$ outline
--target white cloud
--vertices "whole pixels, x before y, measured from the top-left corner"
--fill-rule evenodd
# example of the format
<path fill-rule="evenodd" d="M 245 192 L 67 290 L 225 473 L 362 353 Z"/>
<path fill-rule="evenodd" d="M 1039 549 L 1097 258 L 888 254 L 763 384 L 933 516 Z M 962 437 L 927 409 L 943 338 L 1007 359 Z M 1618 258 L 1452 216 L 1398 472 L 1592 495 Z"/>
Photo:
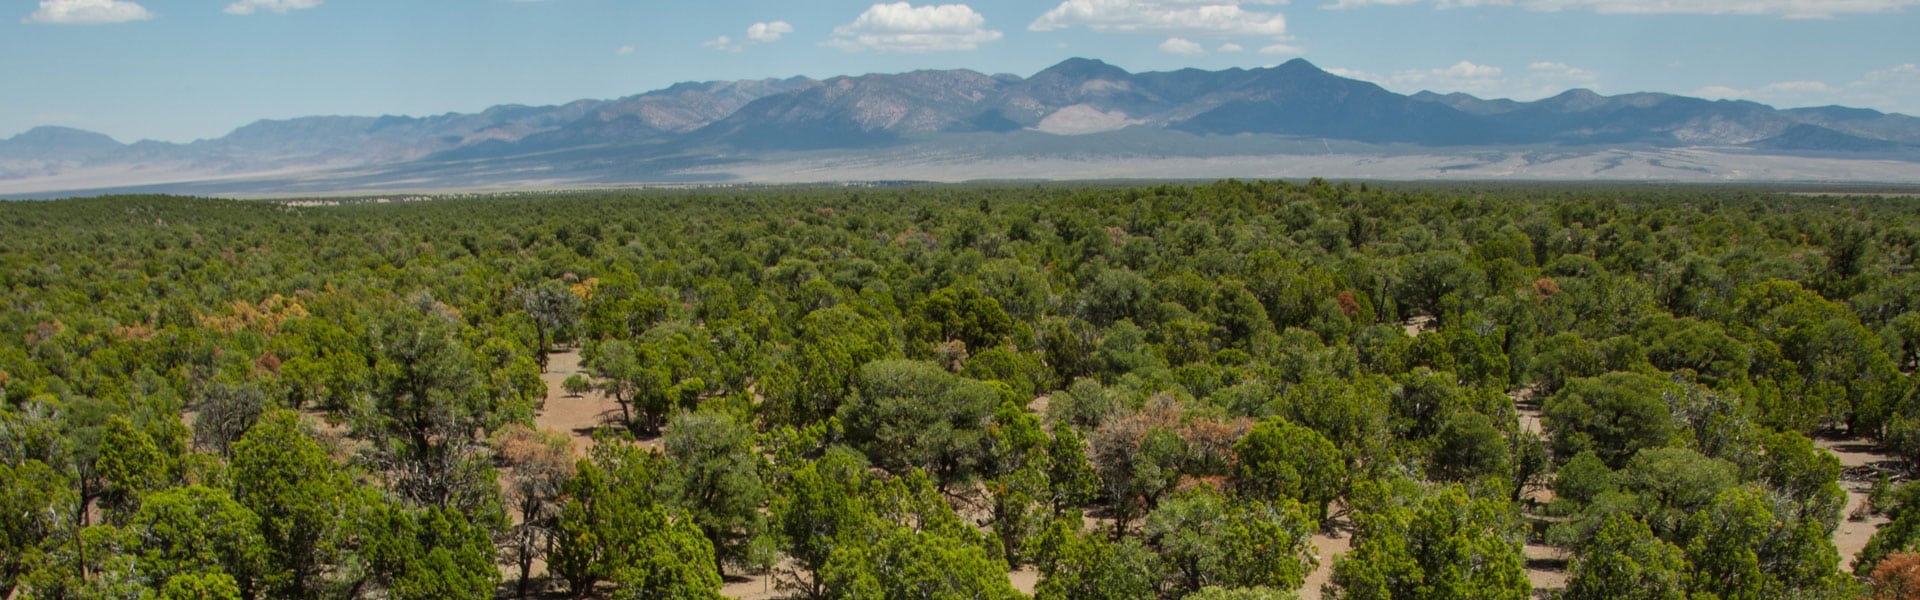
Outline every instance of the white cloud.
<path fill-rule="evenodd" d="M 1716 85 L 1695 89 L 1690 95 L 1713 99 L 1745 99 L 1783 107 L 1807 106 L 1836 104 L 1920 115 L 1920 64 L 1908 63 L 1872 71 L 1853 81 L 1837 84 L 1819 81 L 1800 80 L 1773 82 L 1750 88 Z"/>
<path fill-rule="evenodd" d="M 624 45 L 619 47 L 615 51 L 615 55 L 630 55 L 636 52 L 636 48 L 631 45 Z"/>
<path fill-rule="evenodd" d="M 1384 81 L 1386 78 L 1375 74 L 1364 71 L 1335 67 L 1330 67 L 1323 70 L 1331 74 L 1345 78 L 1365 81 L 1376 82 Z"/>
<path fill-rule="evenodd" d="M 292 10 L 300 10 L 313 8 L 322 4 L 324 0 L 238 0 L 225 7 L 224 13 L 238 15 L 249 15 L 261 10 L 265 10 L 283 14 Z"/>
<path fill-rule="evenodd" d="M 1500 76 L 1503 71 L 1498 67 L 1480 65 L 1464 60 L 1446 68 L 1433 71 L 1437 75 L 1452 78 L 1479 79 L 1491 78 Z"/>
<path fill-rule="evenodd" d="M 1504 71 L 1498 67 L 1477 64 L 1464 60 L 1447 67 L 1422 70 L 1406 70 L 1398 71 L 1379 83 L 1388 87 L 1407 91 L 1430 90 L 1444 93 L 1461 91 L 1477 95 L 1488 95 L 1498 93 L 1506 83 L 1500 78 Z"/>
<path fill-rule="evenodd" d="M 1859 106 L 1869 106 L 1912 115 L 1920 115 L 1920 64 L 1908 63 L 1870 72 L 1858 80 L 1846 84 L 1844 94 L 1848 101 Z"/>
<path fill-rule="evenodd" d="M 1533 73 L 1565 77 L 1581 77 L 1589 75 L 1587 71 L 1571 66 L 1565 63 L 1540 61 L 1532 63 L 1528 66 L 1528 70 Z"/>
<path fill-rule="evenodd" d="M 1281 13 L 1246 9 L 1243 5 L 1280 4 L 1286 0 L 1065 0 L 1031 23 L 1028 28 L 1034 31 L 1051 31 L 1081 26 L 1100 32 L 1151 33 L 1220 36 L 1238 35 L 1268 37 L 1283 41 L 1287 36 L 1286 19 Z"/>
<path fill-rule="evenodd" d="M 1691 92 L 1690 95 L 1702 98 L 1711 99 L 1729 99 L 1741 97 L 1746 95 L 1750 92 L 1728 86 L 1715 85 L 1700 88 Z"/>
<path fill-rule="evenodd" d="M 775 42 L 781 39 L 784 35 L 793 31 L 793 27 L 785 21 L 773 21 L 771 22 L 757 22 L 747 27 L 745 37 L 740 39 L 725 35 L 703 42 L 701 46 L 731 52 L 740 52 L 748 46 Z"/>
<path fill-rule="evenodd" d="M 1430 1 L 1437 8 L 1465 8 L 1491 6 L 1513 6 L 1536 12 L 1589 11 L 1604 14 L 1675 14 L 1776 16 L 1786 18 L 1831 18 L 1844 14 L 1881 13 L 1901 10 L 1910 6 L 1920 6 L 1920 0 L 1336 0 L 1322 5 L 1329 9 L 1348 9 L 1372 6 L 1400 6 Z"/>
<path fill-rule="evenodd" d="M 1552 96 L 1574 88 L 1592 88 L 1598 86 L 1599 78 L 1592 72 L 1563 63 L 1542 61 L 1529 64 L 1525 76 L 1515 83 L 1515 88 L 1508 92 L 1509 96 L 1531 98 Z"/>
<path fill-rule="evenodd" d="M 1206 50 L 1198 43 L 1180 37 L 1174 37 L 1166 40 L 1157 47 L 1162 52 L 1178 55 L 1191 56 L 1205 54 Z"/>
<path fill-rule="evenodd" d="M 1786 81 L 1770 83 L 1753 88 L 1745 89 L 1719 85 L 1702 87 L 1689 94 L 1710 99 L 1739 99 L 1750 100 L 1787 107 L 1843 102 L 1833 96 L 1839 89 L 1823 82 L 1813 81 Z"/>
<path fill-rule="evenodd" d="M 33 23 L 75 25 L 109 24 L 153 19 L 155 15 L 136 2 L 128 0 L 40 0 L 37 11 L 22 19 L 22 23 Z"/>
<path fill-rule="evenodd" d="M 1399 6 L 1413 4 L 1425 1 L 1426 0 L 1339 0 L 1331 3 L 1323 4 L 1322 8 L 1333 10 L 1342 10 L 1375 6 Z"/>
<path fill-rule="evenodd" d="M 751 42 L 758 43 L 770 43 L 780 40 L 784 34 L 793 32 L 793 27 L 785 21 L 774 21 L 770 22 L 758 22 L 748 26 L 746 39 Z"/>
<path fill-rule="evenodd" d="M 985 18 L 965 4 L 932 5 L 915 7 L 905 1 L 888 4 L 874 4 L 852 22 L 835 28 L 831 39 L 823 44 L 847 51 L 914 52 L 972 50 L 982 43 L 1001 39 L 1004 35 L 1000 31 L 985 29 Z"/>
<path fill-rule="evenodd" d="M 1282 43 L 1277 43 L 1260 48 L 1258 52 L 1263 55 L 1275 56 L 1276 55 L 1287 55 L 1296 56 L 1305 53 L 1301 48 L 1290 44 Z"/>
<path fill-rule="evenodd" d="M 1238 53 L 1244 51 L 1244 48 L 1238 44 L 1229 42 L 1221 45 L 1216 49 L 1217 52 L 1222 53 Z"/>

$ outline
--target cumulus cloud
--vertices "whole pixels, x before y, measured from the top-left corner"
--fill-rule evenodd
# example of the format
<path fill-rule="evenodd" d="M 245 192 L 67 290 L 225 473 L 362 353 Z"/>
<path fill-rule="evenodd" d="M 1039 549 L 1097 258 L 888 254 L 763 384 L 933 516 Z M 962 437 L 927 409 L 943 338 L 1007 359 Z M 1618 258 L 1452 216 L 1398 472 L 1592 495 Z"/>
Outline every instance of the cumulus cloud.
<path fill-rule="evenodd" d="M 1238 53 L 1244 51 L 1244 48 L 1238 44 L 1229 42 L 1221 45 L 1216 49 L 1217 52 L 1222 53 Z"/>
<path fill-rule="evenodd" d="M 1259 50 L 1259 54 L 1271 56 L 1287 55 L 1296 56 L 1305 53 L 1300 47 L 1284 43 L 1277 43 L 1263 47 Z"/>
<path fill-rule="evenodd" d="M 1803 106 L 1817 104 L 1830 104 L 1846 102 L 1836 97 L 1836 92 L 1845 89 L 1817 81 L 1785 81 L 1771 83 L 1751 88 L 1742 88 L 1720 85 L 1707 86 L 1692 91 L 1690 95 L 1711 99 L 1751 100 L 1781 106 Z"/>
<path fill-rule="evenodd" d="M 224 12 L 235 15 L 249 15 L 261 10 L 269 11 L 283 14 L 290 11 L 314 8 L 322 4 L 324 0 L 238 0 L 226 6 Z"/>
<path fill-rule="evenodd" d="M 1779 81 L 1752 87 L 1738 87 L 1722 85 L 1708 86 L 1691 91 L 1692 95 L 1713 99 L 1745 99 L 1785 107 L 1835 104 L 1871 108 L 1909 114 L 1920 114 L 1920 64 L 1908 63 L 1869 72 L 1857 79 L 1843 83 L 1802 80 Z"/>
<path fill-rule="evenodd" d="M 1031 23 L 1028 28 L 1034 31 L 1052 31 L 1079 26 L 1102 32 L 1149 33 L 1219 36 L 1254 36 L 1283 39 L 1287 36 L 1286 18 L 1277 12 L 1246 9 L 1244 5 L 1279 4 L 1286 0 L 1065 0 Z"/>
<path fill-rule="evenodd" d="M 118 23 L 153 19 L 155 15 L 139 4 L 129 0 L 40 0 L 37 11 L 22 19 L 23 23 L 57 24 L 66 25 L 88 25 Z"/>
<path fill-rule="evenodd" d="M 1173 37 L 1166 40 L 1157 47 L 1162 52 L 1178 55 L 1191 56 L 1205 54 L 1206 50 L 1198 43 L 1180 37 Z"/>
<path fill-rule="evenodd" d="M 1477 95 L 1496 94 L 1504 85 L 1502 77 L 1504 70 L 1495 66 L 1482 65 L 1463 60 L 1447 67 L 1421 70 L 1404 70 L 1396 72 L 1381 83 L 1390 87 L 1406 90 L 1431 90 L 1445 92 L 1462 91 Z"/>
<path fill-rule="evenodd" d="M 1498 67 L 1475 64 L 1471 62 L 1463 60 L 1447 68 L 1434 70 L 1433 73 L 1440 76 L 1450 78 L 1479 79 L 1498 77 L 1504 72 Z"/>
<path fill-rule="evenodd" d="M 756 43 L 770 43 L 780 40 L 782 36 L 793 31 L 793 27 L 785 21 L 774 21 L 770 22 L 758 22 L 748 26 L 746 40 Z"/>
<path fill-rule="evenodd" d="M 785 21 L 755 22 L 747 28 L 745 37 L 738 39 L 725 35 L 703 42 L 701 46 L 732 52 L 740 52 L 748 46 L 775 42 L 781 39 L 785 34 L 793 32 L 793 27 Z"/>
<path fill-rule="evenodd" d="M 1385 80 L 1385 77 L 1364 71 L 1337 67 L 1330 67 L 1323 69 L 1331 74 L 1341 77 L 1351 79 L 1374 82 L 1378 83 Z"/>
<path fill-rule="evenodd" d="M 1508 93 L 1512 96 L 1527 98 L 1551 96 L 1574 88 L 1592 88 L 1598 85 L 1599 79 L 1597 75 L 1589 71 L 1558 62 L 1535 62 L 1528 65 L 1525 77 L 1516 82 L 1516 87 Z"/>
<path fill-rule="evenodd" d="M 1437 68 L 1400 70 L 1389 74 L 1378 74 L 1365 71 L 1330 67 L 1327 72 L 1347 78 L 1373 82 L 1402 93 L 1410 93 L 1425 90 L 1440 93 L 1463 92 L 1486 98 L 1502 97 L 1529 100 L 1552 96 L 1573 88 L 1597 87 L 1598 79 L 1593 73 L 1564 63 L 1543 61 L 1530 63 L 1518 74 L 1496 66 L 1479 64 L 1463 60 L 1449 66 Z"/>
<path fill-rule="evenodd" d="M 615 49 L 615 55 L 630 55 L 636 52 L 636 48 L 631 45 L 624 45 Z"/>
<path fill-rule="evenodd" d="M 847 51 L 914 52 L 973 50 L 980 44 L 1001 39 L 1004 35 L 999 31 L 986 29 L 984 17 L 965 4 L 913 6 L 906 1 L 887 4 L 874 4 L 852 22 L 835 28 L 831 39 L 823 44 Z"/>
<path fill-rule="evenodd" d="M 1322 5 L 1330 9 L 1349 9 L 1373 6 L 1396 6 L 1420 3 L 1430 3 L 1439 8 L 1464 8 L 1494 6 L 1516 7 L 1539 12 L 1553 12 L 1583 10 L 1604 14 L 1672 14 L 1776 16 L 1786 18 L 1831 18 L 1845 14 L 1877 13 L 1897 11 L 1910 6 L 1920 6 L 1920 0 L 1336 0 Z"/>

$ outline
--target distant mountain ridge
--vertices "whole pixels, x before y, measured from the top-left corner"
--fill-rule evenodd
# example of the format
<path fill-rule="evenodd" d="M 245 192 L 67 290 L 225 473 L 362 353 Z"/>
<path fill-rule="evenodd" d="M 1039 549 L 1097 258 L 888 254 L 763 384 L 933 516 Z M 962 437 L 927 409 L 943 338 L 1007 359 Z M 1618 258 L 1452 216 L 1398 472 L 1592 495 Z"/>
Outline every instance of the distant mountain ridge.
<path fill-rule="evenodd" d="M 615 100 L 581 100 L 557 106 L 499 105 L 478 113 L 411 117 L 321 116 L 255 122 L 218 138 L 182 144 L 151 142 L 123 144 L 96 133 L 57 127 L 40 127 L 0 141 L 0 181 L 124 167 L 209 175 L 334 169 L 511 162 L 523 169 L 572 169 L 572 163 L 688 164 L 749 160 L 768 153 L 875 149 L 908 143 L 937 145 L 941 137 L 1045 133 L 1072 137 L 1134 129 L 1207 137 L 1256 136 L 1349 142 L 1442 149 L 1524 146 L 1567 148 L 1618 146 L 1733 148 L 1743 152 L 1890 155 L 1905 161 L 1920 153 L 1920 118 L 1856 108 L 1826 107 L 1782 110 L 1747 101 L 1713 101 L 1655 92 L 1604 96 L 1582 88 L 1532 102 L 1427 92 L 1401 95 L 1372 83 L 1336 76 L 1300 58 L 1268 68 L 1133 73 L 1097 60 L 1074 57 L 1027 77 L 962 70 L 926 70 L 895 74 L 686 83 Z"/>

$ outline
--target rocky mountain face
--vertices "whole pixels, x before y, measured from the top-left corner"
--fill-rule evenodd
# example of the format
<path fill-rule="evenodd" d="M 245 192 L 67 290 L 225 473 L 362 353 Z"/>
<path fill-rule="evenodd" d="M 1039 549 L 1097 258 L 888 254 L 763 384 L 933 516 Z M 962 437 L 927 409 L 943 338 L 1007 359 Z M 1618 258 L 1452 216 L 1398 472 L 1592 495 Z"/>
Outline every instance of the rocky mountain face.
<path fill-rule="evenodd" d="M 1409 96 L 1328 73 L 1301 59 L 1268 68 L 1133 73 L 1096 60 L 1074 58 L 1027 77 L 960 70 L 933 70 L 812 80 L 804 78 L 689 83 L 615 100 L 582 100 L 558 106 L 498 106 L 479 113 L 413 117 L 322 116 L 253 122 L 222 137 L 183 144 L 152 142 L 121 144 L 101 134 L 46 126 L 0 141 L 0 180 L 129 165 L 207 173 L 239 173 L 395 165 L 510 161 L 523 166 L 556 161 L 698 161 L 782 151 L 862 150 L 937 140 L 943 136 L 1008 134 L 1024 143 L 1037 133 L 1062 137 L 1039 144 L 1056 151 L 1085 138 L 1085 152 L 1099 153 L 1097 135 L 1126 130 L 1201 136 L 1264 136 L 1310 140 L 1330 148 L 1330 141 L 1436 149 L 1526 146 L 1585 148 L 1609 146 L 1730 148 L 1760 153 L 1893 153 L 1907 160 L 1920 153 L 1920 118 L 1837 106 L 1783 110 L 1745 101 L 1712 101 L 1651 92 L 1608 96 L 1580 89 L 1532 102 L 1424 92 Z"/>

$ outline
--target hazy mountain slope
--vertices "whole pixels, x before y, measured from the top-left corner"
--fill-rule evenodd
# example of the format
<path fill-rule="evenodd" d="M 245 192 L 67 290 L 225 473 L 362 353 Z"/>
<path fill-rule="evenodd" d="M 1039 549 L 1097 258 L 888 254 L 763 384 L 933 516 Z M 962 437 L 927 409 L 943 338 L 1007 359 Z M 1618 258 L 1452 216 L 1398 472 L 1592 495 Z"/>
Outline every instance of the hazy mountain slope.
<path fill-rule="evenodd" d="M 1173 125 L 1178 130 L 1212 134 L 1267 133 L 1331 138 L 1378 143 L 1405 142 L 1439 146 L 1470 145 L 1507 142 L 1493 126 L 1481 119 L 1444 105 L 1416 101 L 1370 83 L 1334 76 L 1299 58 L 1273 68 L 1252 70 L 1207 95 L 1217 106 Z"/>
<path fill-rule="evenodd" d="M 970 70 L 936 71 L 928 70 L 897 74 L 880 74 L 851 77 L 837 77 L 808 85 L 804 88 L 757 99 L 727 117 L 692 133 L 695 139 L 750 149 L 785 149 L 857 147 L 886 143 L 903 135 L 980 129 L 978 117 L 989 110 L 983 101 L 999 93 L 1004 81 Z"/>
<path fill-rule="evenodd" d="M 126 146 L 106 135 L 72 128 L 48 126 L 34 128 L 8 139 L 0 140 L 0 159 L 33 160 L 83 161 L 113 158 L 125 151 Z"/>
<path fill-rule="evenodd" d="M 839 152 L 849 161 L 992 161 L 1025 157 L 1162 159 L 1303 153 L 1399 155 L 1404 144 L 1432 156 L 1554 152 L 1588 157 L 1653 148 L 1713 148 L 1715 152 L 1858 159 L 1920 162 L 1920 118 L 1861 109 L 1826 107 L 1780 110 L 1746 101 L 1713 101 L 1659 93 L 1606 96 L 1581 88 L 1532 102 L 1437 93 L 1399 94 L 1368 82 L 1335 76 L 1300 58 L 1268 68 L 1133 73 L 1097 60 L 1075 57 L 1027 77 L 960 70 L 926 70 L 894 74 L 686 83 L 614 100 L 580 100 L 557 106 L 501 105 L 476 113 L 410 117 L 321 116 L 257 121 L 221 137 L 183 144 L 143 141 L 126 145 L 100 134 L 59 127 L 37 127 L 0 144 L 0 188 L 20 190 L 315 174 L 304 183 L 353 181 L 356 186 L 399 180 L 458 186 L 467 179 L 548 181 L 642 181 L 725 178 L 713 169 L 786 161 L 790 152 Z M 1796 172 L 1737 168 L 1741 161 L 1716 159 L 1686 168 L 1657 167 L 1644 172 L 1739 177 Z M 1607 160 L 1555 163 L 1611 169 Z M 1556 177 L 1580 172 L 1569 167 L 1550 171 Z M 1823 167 L 1819 174 L 1843 173 L 1845 169 Z"/>

